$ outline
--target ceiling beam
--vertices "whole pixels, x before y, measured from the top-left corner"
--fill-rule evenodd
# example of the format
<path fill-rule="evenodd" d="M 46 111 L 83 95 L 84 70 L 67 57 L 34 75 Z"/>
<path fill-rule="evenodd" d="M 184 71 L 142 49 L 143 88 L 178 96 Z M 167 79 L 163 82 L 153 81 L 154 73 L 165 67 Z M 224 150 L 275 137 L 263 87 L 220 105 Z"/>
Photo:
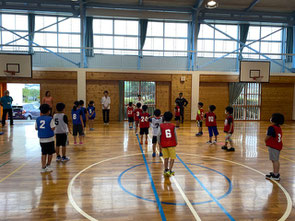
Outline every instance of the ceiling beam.
<path fill-rule="evenodd" d="M 205 0 L 196 0 L 194 7 L 195 10 L 201 9 L 200 8 L 202 5 L 204 1 Z"/>
<path fill-rule="evenodd" d="M 247 11 L 245 12 L 250 11 L 257 5 L 255 4 L 257 4 L 261 1 L 259 0 L 255 0 L 243 11 Z"/>

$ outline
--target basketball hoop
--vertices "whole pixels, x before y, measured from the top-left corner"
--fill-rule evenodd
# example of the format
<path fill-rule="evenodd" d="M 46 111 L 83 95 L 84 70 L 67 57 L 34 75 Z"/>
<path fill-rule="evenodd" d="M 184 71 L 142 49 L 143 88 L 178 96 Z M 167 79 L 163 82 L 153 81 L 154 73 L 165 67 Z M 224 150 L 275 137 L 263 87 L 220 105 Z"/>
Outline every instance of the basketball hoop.
<path fill-rule="evenodd" d="M 12 71 L 4 70 L 4 74 L 7 76 L 15 76 L 16 72 L 14 71 Z"/>

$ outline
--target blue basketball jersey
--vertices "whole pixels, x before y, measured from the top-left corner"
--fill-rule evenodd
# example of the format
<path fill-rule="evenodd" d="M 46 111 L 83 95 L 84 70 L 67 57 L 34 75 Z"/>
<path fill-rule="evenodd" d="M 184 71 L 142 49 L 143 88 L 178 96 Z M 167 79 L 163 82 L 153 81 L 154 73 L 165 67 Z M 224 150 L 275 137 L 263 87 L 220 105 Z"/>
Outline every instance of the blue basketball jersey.
<path fill-rule="evenodd" d="M 81 113 L 81 109 L 77 109 L 76 112 L 73 108 L 71 113 L 72 115 L 72 120 L 74 125 L 77 125 L 82 124 L 80 117 Z"/>
<path fill-rule="evenodd" d="M 86 121 L 86 115 L 87 111 L 85 107 L 81 107 L 80 109 L 82 114 L 82 117 L 83 121 Z"/>
<path fill-rule="evenodd" d="M 96 115 L 95 108 L 96 107 L 91 106 L 90 105 L 87 109 L 89 115 L 89 119 L 94 119 Z M 91 115 L 93 116 L 90 116 Z"/>
<path fill-rule="evenodd" d="M 41 138 L 49 138 L 54 136 L 54 132 L 51 127 L 51 125 L 52 117 L 44 115 L 45 116 L 41 116 L 36 119 L 36 123 L 38 132 L 38 137 Z"/>

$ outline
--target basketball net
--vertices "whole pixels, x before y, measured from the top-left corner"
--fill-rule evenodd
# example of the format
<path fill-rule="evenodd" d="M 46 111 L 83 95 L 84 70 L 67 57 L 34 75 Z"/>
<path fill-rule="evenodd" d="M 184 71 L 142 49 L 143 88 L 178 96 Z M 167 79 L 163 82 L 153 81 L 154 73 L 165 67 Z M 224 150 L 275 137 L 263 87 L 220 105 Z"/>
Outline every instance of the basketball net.
<path fill-rule="evenodd" d="M 257 77 L 252 77 L 253 80 L 259 82 L 263 79 L 264 76 L 261 76 Z"/>
<path fill-rule="evenodd" d="M 16 72 L 12 71 L 10 71 L 4 70 L 4 74 L 9 77 L 11 76 L 15 76 Z"/>

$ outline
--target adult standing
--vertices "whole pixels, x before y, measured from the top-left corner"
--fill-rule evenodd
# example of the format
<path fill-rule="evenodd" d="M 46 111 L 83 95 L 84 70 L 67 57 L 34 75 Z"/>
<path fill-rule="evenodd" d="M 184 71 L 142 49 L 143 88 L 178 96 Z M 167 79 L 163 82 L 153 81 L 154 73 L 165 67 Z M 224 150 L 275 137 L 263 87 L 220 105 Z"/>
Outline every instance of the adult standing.
<path fill-rule="evenodd" d="M 10 125 L 13 125 L 13 121 L 12 106 L 13 99 L 10 95 L 9 97 L 9 92 L 7 89 L 4 93 L 4 94 L 3 98 L 2 96 L 0 102 L 1 102 L 1 106 L 3 106 L 2 124 L 2 126 L 5 126 L 5 124 L 7 113 L 8 113 L 10 120 Z"/>
<path fill-rule="evenodd" d="M 145 103 L 142 99 L 141 95 L 139 93 L 138 95 L 138 99 L 136 100 L 134 105 L 136 106 L 138 102 L 139 103 L 141 104 L 141 109 L 144 104 Z"/>
<path fill-rule="evenodd" d="M 53 111 L 52 111 L 53 109 L 53 97 L 51 95 L 50 91 L 46 91 L 45 95 L 46 96 L 42 98 L 42 100 L 41 104 L 48 104 L 50 107 L 50 114 L 52 117 Z"/>
<path fill-rule="evenodd" d="M 179 105 L 180 109 L 181 122 L 183 123 L 184 121 L 184 106 L 185 108 L 188 104 L 188 101 L 183 97 L 183 93 L 181 93 L 183 92 L 179 93 L 179 97 L 177 99 L 176 97 L 175 103 L 177 103 Z"/>
<path fill-rule="evenodd" d="M 109 123 L 109 118 L 110 108 L 111 100 L 109 96 L 107 95 L 109 94 L 108 91 L 104 91 L 104 95 L 101 100 L 103 115 L 103 120 L 105 125 L 108 125 Z"/>

